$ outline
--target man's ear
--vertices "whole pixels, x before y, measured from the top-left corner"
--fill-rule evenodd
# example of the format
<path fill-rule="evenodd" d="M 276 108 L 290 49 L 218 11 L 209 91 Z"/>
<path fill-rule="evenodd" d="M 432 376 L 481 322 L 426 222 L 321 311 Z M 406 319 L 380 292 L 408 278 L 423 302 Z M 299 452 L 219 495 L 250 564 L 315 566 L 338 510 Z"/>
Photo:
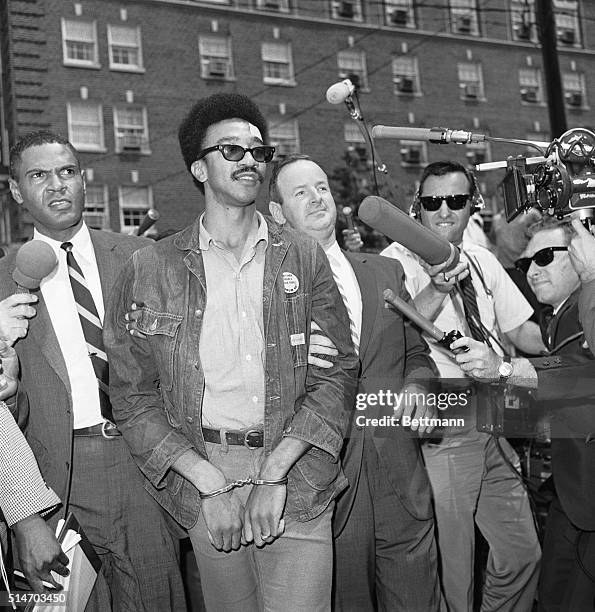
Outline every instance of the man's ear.
<path fill-rule="evenodd" d="M 281 204 L 270 200 L 269 206 L 269 210 L 271 215 L 277 224 L 281 225 L 286 224 L 286 219 L 283 213 Z"/>
<path fill-rule="evenodd" d="M 201 183 L 205 183 L 207 180 L 207 174 L 206 165 L 204 160 L 197 160 L 192 163 L 190 170 L 192 174 L 195 179 Z"/>
<path fill-rule="evenodd" d="M 18 184 L 13 178 L 8 178 L 9 182 L 10 190 L 14 199 L 18 204 L 22 204 L 24 200 L 21 194 Z"/>

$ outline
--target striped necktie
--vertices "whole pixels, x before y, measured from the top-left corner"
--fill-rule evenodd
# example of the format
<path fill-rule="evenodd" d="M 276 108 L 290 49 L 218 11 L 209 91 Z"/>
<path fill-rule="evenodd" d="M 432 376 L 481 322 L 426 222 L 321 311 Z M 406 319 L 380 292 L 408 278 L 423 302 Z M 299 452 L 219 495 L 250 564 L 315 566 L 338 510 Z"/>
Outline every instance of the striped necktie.
<path fill-rule="evenodd" d="M 68 272 L 71 286 L 86 344 L 98 384 L 101 414 L 106 420 L 113 422 L 112 408 L 109 397 L 109 369 L 102 336 L 102 324 L 99 317 L 96 306 L 81 269 L 72 253 L 73 244 L 65 241 L 61 246 L 66 252 Z"/>
<path fill-rule="evenodd" d="M 331 265 L 331 268 L 335 282 L 340 293 L 348 314 L 352 340 L 354 346 L 357 354 L 359 354 L 359 349 L 360 337 L 357 328 L 354 314 L 347 297 L 347 293 L 339 275 L 339 271 L 342 267 L 340 262 L 331 254 L 328 260 L 336 265 Z"/>
<path fill-rule="evenodd" d="M 482 328 L 476 293 L 470 274 L 459 282 L 460 289 L 463 300 L 465 315 L 472 337 L 481 342 L 486 342 L 486 336 Z"/>

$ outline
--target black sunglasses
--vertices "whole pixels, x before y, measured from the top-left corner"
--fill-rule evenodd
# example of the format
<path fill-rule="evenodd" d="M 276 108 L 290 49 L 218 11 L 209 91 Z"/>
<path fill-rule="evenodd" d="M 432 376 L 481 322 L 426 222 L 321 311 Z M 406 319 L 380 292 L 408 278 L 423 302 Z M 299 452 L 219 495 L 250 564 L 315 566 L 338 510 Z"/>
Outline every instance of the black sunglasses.
<path fill-rule="evenodd" d="M 464 208 L 470 198 L 470 194 L 453 194 L 455 195 L 424 196 L 420 196 L 420 202 L 424 209 L 431 212 L 434 212 L 440 209 L 440 208 L 444 200 L 450 210 L 460 210 Z"/>
<path fill-rule="evenodd" d="M 525 257 L 518 259 L 515 263 L 515 267 L 521 272 L 526 275 L 533 261 L 540 267 L 544 267 L 552 263 L 554 256 L 554 252 L 559 251 L 568 251 L 568 246 L 554 246 L 544 248 L 538 251 L 531 257 Z"/>
<path fill-rule="evenodd" d="M 201 159 L 210 152 L 219 151 L 226 160 L 236 162 L 242 160 L 246 153 L 250 152 L 255 161 L 261 163 L 267 163 L 271 161 L 275 152 L 275 147 L 266 145 L 262 145 L 250 148 L 245 148 L 236 144 L 221 144 L 203 149 L 197 157 L 197 161 Z"/>

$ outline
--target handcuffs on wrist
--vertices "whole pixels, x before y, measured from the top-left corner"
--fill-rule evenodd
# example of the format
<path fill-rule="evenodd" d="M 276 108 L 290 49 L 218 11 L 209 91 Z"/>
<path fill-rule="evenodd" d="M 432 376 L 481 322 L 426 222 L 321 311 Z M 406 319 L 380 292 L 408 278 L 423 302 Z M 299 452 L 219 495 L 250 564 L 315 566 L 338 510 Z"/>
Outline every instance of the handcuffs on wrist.
<path fill-rule="evenodd" d="M 246 485 L 256 485 L 269 486 L 286 485 L 288 481 L 288 477 L 286 476 L 280 479 L 274 480 L 254 479 L 250 477 L 234 481 L 220 488 L 207 493 L 203 493 L 199 491 L 199 496 L 201 500 L 210 499 L 233 490 L 233 489 L 242 487 Z"/>

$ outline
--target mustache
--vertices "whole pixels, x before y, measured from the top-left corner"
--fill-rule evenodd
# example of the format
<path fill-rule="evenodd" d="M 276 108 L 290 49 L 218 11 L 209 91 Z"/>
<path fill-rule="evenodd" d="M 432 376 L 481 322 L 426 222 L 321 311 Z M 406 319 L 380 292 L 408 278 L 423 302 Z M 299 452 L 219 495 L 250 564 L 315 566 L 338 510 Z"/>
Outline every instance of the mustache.
<path fill-rule="evenodd" d="M 259 170 L 257 166 L 253 165 L 249 166 L 242 166 L 237 170 L 232 173 L 232 179 L 235 179 L 242 174 L 249 172 L 255 173 L 257 175 L 259 182 L 263 183 L 264 179 L 264 174 Z"/>

